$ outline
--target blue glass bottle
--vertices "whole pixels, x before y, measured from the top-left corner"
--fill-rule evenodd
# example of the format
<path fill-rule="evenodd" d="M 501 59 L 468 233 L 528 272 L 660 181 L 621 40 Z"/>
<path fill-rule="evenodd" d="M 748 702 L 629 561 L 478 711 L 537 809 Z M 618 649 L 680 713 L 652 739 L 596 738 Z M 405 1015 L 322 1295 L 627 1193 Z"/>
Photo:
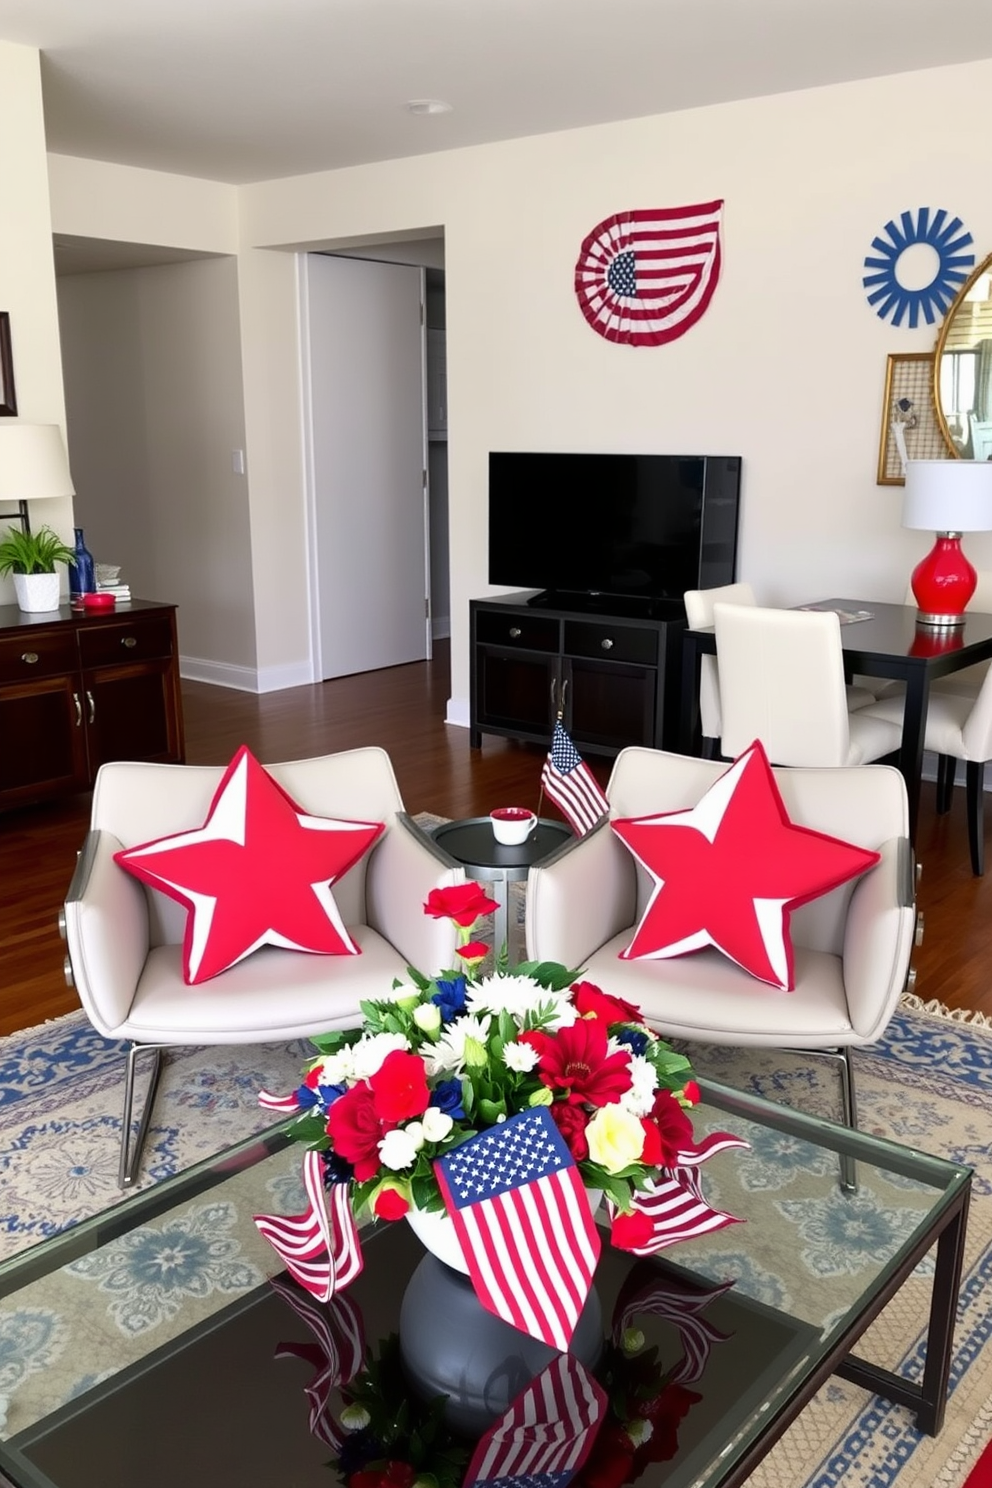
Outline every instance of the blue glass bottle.
<path fill-rule="evenodd" d="M 68 567 L 70 599 L 97 591 L 96 590 L 95 567 L 92 555 L 85 544 L 83 528 L 75 528 L 75 560 Z"/>

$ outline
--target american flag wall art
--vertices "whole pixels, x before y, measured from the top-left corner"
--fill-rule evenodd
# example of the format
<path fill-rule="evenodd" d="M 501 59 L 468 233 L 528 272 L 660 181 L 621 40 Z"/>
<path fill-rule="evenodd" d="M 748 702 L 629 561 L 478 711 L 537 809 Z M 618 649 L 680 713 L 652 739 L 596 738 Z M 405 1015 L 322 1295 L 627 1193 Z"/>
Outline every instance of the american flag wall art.
<path fill-rule="evenodd" d="M 592 328 L 609 341 L 634 346 L 657 346 L 681 337 L 705 313 L 717 285 L 721 266 L 720 228 L 723 200 L 717 200 L 688 206 L 620 212 L 599 223 L 583 240 L 575 270 L 575 291 L 581 311 Z"/>

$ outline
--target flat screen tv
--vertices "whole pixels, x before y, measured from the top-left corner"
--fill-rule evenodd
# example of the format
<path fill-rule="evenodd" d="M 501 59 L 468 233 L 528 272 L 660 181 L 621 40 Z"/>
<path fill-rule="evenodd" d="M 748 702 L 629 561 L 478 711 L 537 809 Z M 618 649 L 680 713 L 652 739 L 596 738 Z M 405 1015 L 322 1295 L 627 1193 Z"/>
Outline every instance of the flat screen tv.
<path fill-rule="evenodd" d="M 489 582 L 542 592 L 530 602 L 661 615 L 680 612 L 683 592 L 733 582 L 736 574 L 741 458 L 736 456 L 691 456 L 652 454 L 544 453 L 497 451 L 489 455 Z"/>

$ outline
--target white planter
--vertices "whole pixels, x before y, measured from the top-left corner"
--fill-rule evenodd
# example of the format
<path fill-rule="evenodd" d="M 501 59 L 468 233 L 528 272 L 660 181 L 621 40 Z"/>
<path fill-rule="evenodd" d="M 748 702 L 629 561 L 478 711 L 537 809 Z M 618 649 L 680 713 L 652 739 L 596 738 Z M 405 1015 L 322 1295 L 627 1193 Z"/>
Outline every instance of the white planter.
<path fill-rule="evenodd" d="M 15 590 L 18 606 L 22 611 L 30 613 L 56 611 L 59 607 L 60 591 L 59 574 L 55 573 L 13 574 Z"/>
<path fill-rule="evenodd" d="M 453 1223 L 446 1212 L 411 1209 L 405 1217 L 408 1223 L 427 1250 L 443 1263 L 452 1269 L 465 1274 L 469 1273 Z M 585 1189 L 585 1193 L 592 1213 L 596 1211 L 602 1198 L 602 1190 Z"/>

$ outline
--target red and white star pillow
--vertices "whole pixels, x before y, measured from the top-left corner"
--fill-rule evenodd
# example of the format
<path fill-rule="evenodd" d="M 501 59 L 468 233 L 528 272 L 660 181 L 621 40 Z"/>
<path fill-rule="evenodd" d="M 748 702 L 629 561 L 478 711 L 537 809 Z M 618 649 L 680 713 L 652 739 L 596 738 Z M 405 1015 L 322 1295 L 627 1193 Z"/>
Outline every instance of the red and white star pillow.
<path fill-rule="evenodd" d="M 874 867 L 880 855 L 790 822 L 764 749 L 756 740 L 689 810 L 612 821 L 615 832 L 656 882 L 649 904 L 622 959 L 672 958 L 712 945 L 756 978 L 786 991 L 795 988 L 789 921 L 792 910 Z"/>
<path fill-rule="evenodd" d="M 265 944 L 313 953 L 358 955 L 360 951 L 344 927 L 330 885 L 354 865 L 384 830 L 383 824 L 312 816 L 303 812 L 243 745 L 230 763 L 218 787 L 203 826 L 116 853 L 115 861 L 140 880 L 188 907 L 183 947 L 184 980 L 189 984 L 201 983 L 223 972 Z"/>

